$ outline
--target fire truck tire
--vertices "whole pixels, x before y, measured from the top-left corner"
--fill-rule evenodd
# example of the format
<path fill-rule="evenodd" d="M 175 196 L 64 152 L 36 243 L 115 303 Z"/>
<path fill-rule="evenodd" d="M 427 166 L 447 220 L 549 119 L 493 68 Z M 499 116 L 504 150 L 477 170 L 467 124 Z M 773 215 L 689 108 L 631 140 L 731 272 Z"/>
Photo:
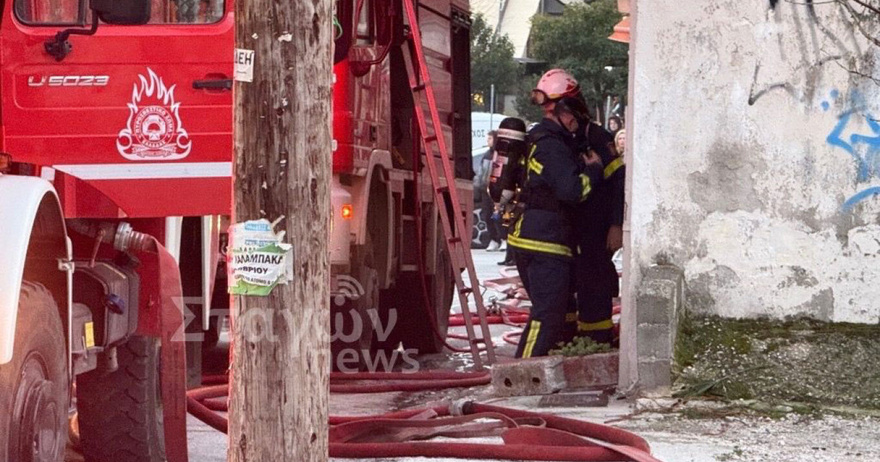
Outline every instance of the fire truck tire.
<path fill-rule="evenodd" d="M 61 462 L 67 440 L 68 398 L 67 363 L 65 337 L 57 305 L 49 291 L 42 285 L 24 281 L 21 288 L 13 357 L 12 361 L 0 367 L 0 456 L 0 462 L 14 462 L 28 460 L 43 462 Z"/>
<path fill-rule="evenodd" d="M 429 354 L 438 353 L 443 350 L 449 324 L 449 318 L 454 292 L 454 279 L 450 262 L 446 250 L 439 250 L 437 264 L 438 270 L 435 275 L 427 278 L 426 282 L 429 301 L 427 309 L 432 310 L 435 317 L 433 323 L 426 315 L 426 303 L 419 275 L 414 274 L 401 280 L 400 291 L 413 294 L 412 303 L 406 310 L 402 310 L 398 322 L 401 326 L 401 340 L 405 349 L 416 349 L 418 354 Z M 435 335 L 435 324 L 437 331 Z"/>
<path fill-rule="evenodd" d="M 343 371 L 348 368 L 363 368 L 368 362 L 374 336 L 374 329 L 369 311 L 377 309 L 379 301 L 379 287 L 378 272 L 374 266 L 372 240 L 368 238 L 366 243 L 354 252 L 351 276 L 340 276 L 339 289 L 346 297 L 332 297 L 331 304 L 331 350 L 334 368 Z M 353 358 L 358 358 L 356 363 Z"/>
<path fill-rule="evenodd" d="M 165 461 L 163 414 L 159 378 L 159 339 L 137 336 L 117 348 L 118 370 L 111 372 L 94 371 L 77 377 L 77 407 L 83 454 L 86 461 L 105 462 L 117 461 L 138 462 L 158 462 Z"/>

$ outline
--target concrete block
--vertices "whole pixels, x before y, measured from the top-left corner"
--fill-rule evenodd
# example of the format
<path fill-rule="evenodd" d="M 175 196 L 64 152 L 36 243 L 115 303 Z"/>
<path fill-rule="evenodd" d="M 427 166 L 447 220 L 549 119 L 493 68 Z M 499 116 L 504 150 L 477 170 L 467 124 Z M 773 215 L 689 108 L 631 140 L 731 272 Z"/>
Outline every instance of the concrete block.
<path fill-rule="evenodd" d="M 609 398 L 608 395 L 600 391 L 598 392 L 591 392 L 561 393 L 543 396 L 538 403 L 538 407 L 542 408 L 549 407 L 604 407 L 608 405 Z"/>
<path fill-rule="evenodd" d="M 668 360 L 672 358 L 673 347 L 672 329 L 669 324 L 642 324 L 637 327 L 638 331 L 638 353 L 640 360 L 663 359 Z"/>
<path fill-rule="evenodd" d="M 557 392 L 565 388 L 566 384 L 562 356 L 546 356 L 548 357 L 531 358 L 492 365 L 492 381 L 496 394 L 500 396 L 513 396 L 544 395 Z"/>
<path fill-rule="evenodd" d="M 636 351 L 639 388 L 643 390 L 653 390 L 671 385 L 672 361 L 679 320 L 683 309 L 685 284 L 683 271 L 673 265 L 656 265 L 645 270 L 636 295 L 637 314 L 636 319 L 637 346 Z"/>
<path fill-rule="evenodd" d="M 619 361 L 619 356 L 616 352 L 597 354 L 579 357 L 568 357 L 563 360 L 563 367 L 566 384 L 566 388 L 616 387 L 618 383 Z"/>
<path fill-rule="evenodd" d="M 677 282 L 670 280 L 647 280 L 641 286 L 639 290 L 639 308 L 637 318 L 638 324 L 652 324 L 669 323 L 675 318 L 676 304 L 680 299 L 677 290 L 679 286 Z"/>
<path fill-rule="evenodd" d="M 672 376 L 671 372 L 672 364 L 671 360 L 658 359 L 656 360 L 639 360 L 638 367 L 639 384 L 643 390 L 650 390 L 662 387 L 670 387 L 672 384 Z"/>

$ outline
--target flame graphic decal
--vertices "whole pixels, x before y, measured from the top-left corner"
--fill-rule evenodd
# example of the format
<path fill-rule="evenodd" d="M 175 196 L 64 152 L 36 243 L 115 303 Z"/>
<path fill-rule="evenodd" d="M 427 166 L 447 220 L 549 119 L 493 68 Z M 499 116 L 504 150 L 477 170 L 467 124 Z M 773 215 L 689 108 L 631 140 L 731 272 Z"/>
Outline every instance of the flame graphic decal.
<path fill-rule="evenodd" d="M 183 127 L 179 114 L 180 103 L 174 100 L 174 84 L 168 89 L 161 78 L 151 69 L 147 67 L 147 76 L 138 75 L 140 85 L 134 84 L 131 103 L 127 104 L 130 112 L 126 127 L 119 132 L 116 144 L 120 154 L 128 160 L 176 160 L 185 158 L 191 151 L 192 143 L 187 132 Z"/>

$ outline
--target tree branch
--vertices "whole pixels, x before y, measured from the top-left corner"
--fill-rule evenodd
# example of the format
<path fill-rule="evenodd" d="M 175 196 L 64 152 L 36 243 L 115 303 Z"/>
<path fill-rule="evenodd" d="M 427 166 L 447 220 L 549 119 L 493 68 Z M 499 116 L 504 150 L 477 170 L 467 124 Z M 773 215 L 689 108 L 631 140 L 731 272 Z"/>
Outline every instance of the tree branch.
<path fill-rule="evenodd" d="M 869 4 L 863 0 L 851 0 L 878 14 L 880 14 L 880 9 L 874 6 Z"/>
<path fill-rule="evenodd" d="M 870 80 L 877 85 L 880 86 L 880 79 L 874 77 L 870 75 L 847 67 L 835 61 L 837 65 L 851 74 Z"/>
<path fill-rule="evenodd" d="M 872 36 L 866 31 L 864 27 L 860 16 L 849 2 L 848 0 L 838 0 L 838 4 L 842 5 L 850 14 L 853 18 L 857 28 L 861 34 L 876 46 L 880 46 L 880 40 Z M 860 3 L 864 5 L 861 0 L 853 0 Z M 874 11 L 878 11 L 875 8 Z"/>

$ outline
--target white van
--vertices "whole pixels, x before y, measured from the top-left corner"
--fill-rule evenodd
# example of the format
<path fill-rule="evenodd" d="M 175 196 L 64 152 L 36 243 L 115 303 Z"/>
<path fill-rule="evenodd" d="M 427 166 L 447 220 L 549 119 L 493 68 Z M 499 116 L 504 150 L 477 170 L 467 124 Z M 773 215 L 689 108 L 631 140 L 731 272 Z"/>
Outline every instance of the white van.
<path fill-rule="evenodd" d="M 487 147 L 486 141 L 487 133 L 491 130 L 497 130 L 502 120 L 508 116 L 496 113 L 492 114 L 485 112 L 471 112 L 472 138 L 472 149 L 475 151 L 479 150 L 482 151 Z"/>

